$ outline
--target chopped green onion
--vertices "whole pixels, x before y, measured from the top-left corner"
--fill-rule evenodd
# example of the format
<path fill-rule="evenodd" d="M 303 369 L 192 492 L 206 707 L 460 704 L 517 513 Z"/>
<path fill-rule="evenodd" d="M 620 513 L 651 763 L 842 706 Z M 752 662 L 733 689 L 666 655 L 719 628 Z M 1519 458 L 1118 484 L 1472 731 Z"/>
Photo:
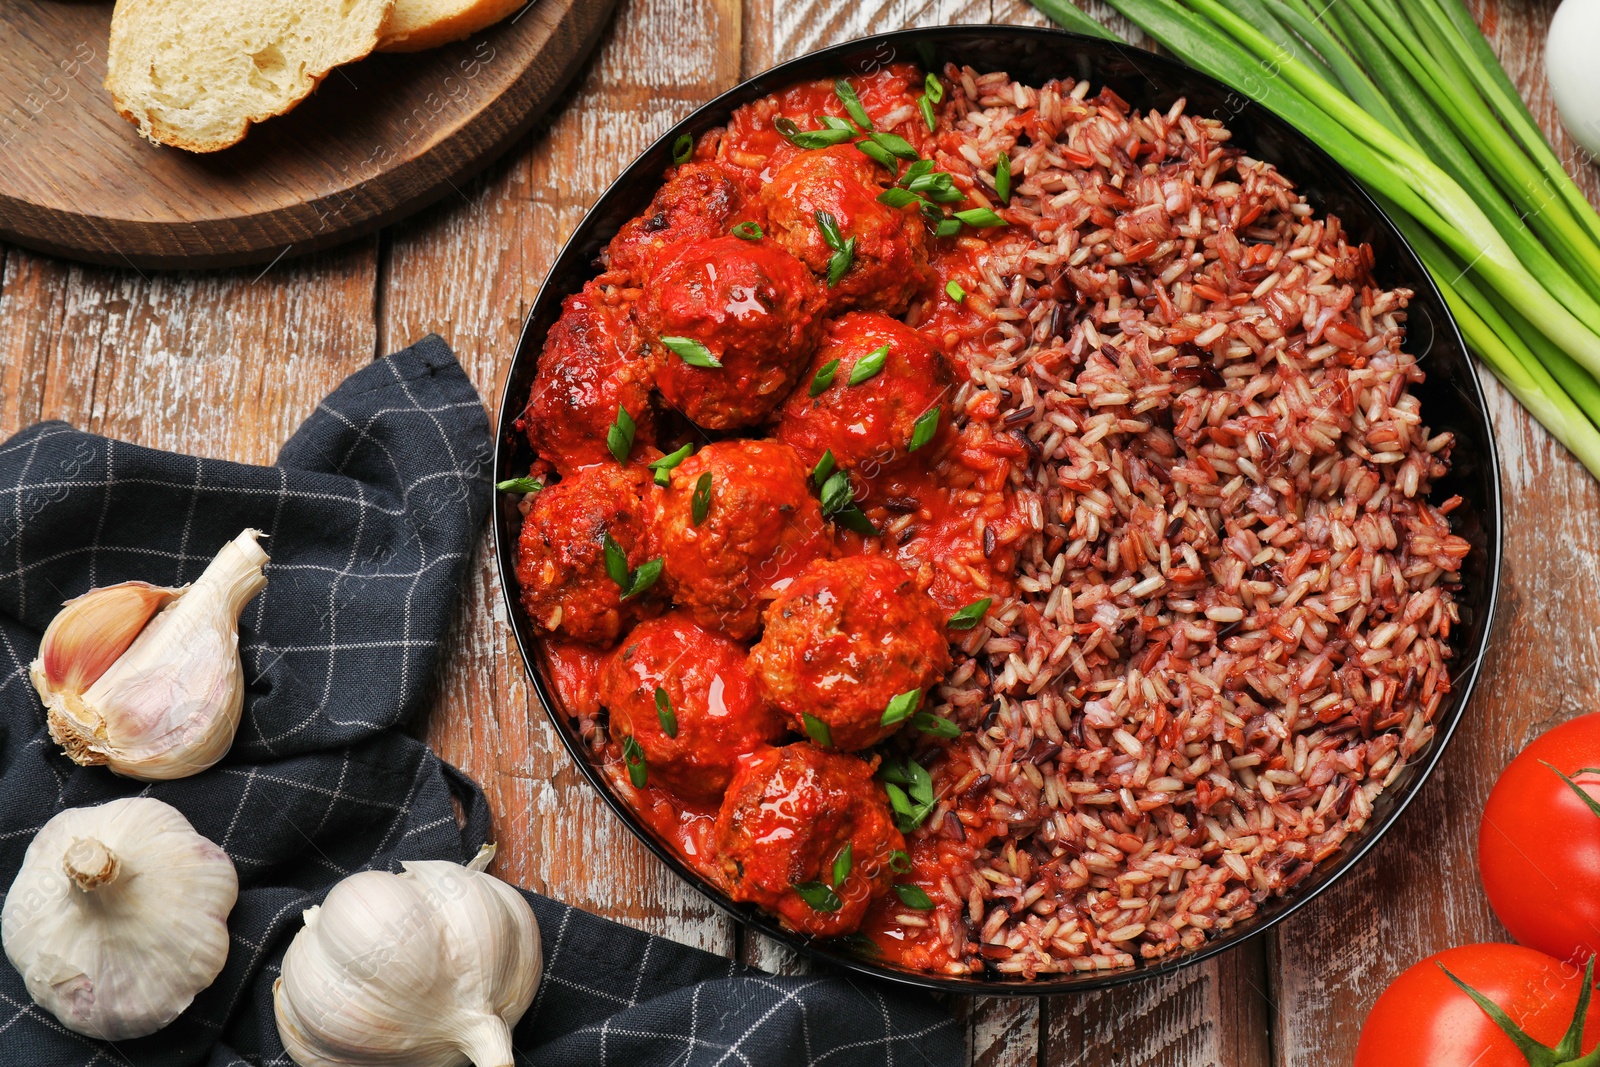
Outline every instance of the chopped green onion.
<path fill-rule="evenodd" d="M 681 165 L 689 161 L 693 154 L 694 140 L 690 133 L 682 133 L 674 142 L 672 152 L 673 160 L 675 164 Z"/>
<path fill-rule="evenodd" d="M 960 727 L 949 719 L 926 712 L 917 712 L 912 718 L 912 725 L 920 731 L 935 736 L 948 739 L 953 739 L 960 736 L 961 732 Z"/>
<path fill-rule="evenodd" d="M 989 228 L 1007 225 L 1005 220 L 990 208 L 975 208 L 956 212 L 953 216 L 961 222 L 976 228 Z"/>
<path fill-rule="evenodd" d="M 941 411 L 941 407 L 937 405 L 919 416 L 914 423 L 912 435 L 909 446 L 909 451 L 915 452 L 930 442 L 938 430 Z"/>
<path fill-rule="evenodd" d="M 856 143 L 856 148 L 888 170 L 892 175 L 899 176 L 899 161 L 881 146 L 870 140 L 864 139 Z"/>
<path fill-rule="evenodd" d="M 832 746 L 831 731 L 827 724 L 809 713 L 802 712 L 802 717 L 805 733 L 811 741 L 824 748 Z"/>
<path fill-rule="evenodd" d="M 542 482 L 530 476 L 526 476 L 502 481 L 495 485 L 498 491 L 526 494 L 540 491 L 544 487 Z"/>
<path fill-rule="evenodd" d="M 918 107 L 928 130 L 932 133 L 936 128 L 936 117 L 930 97 L 924 94 L 918 97 Z"/>
<path fill-rule="evenodd" d="M 902 174 L 899 183 L 903 186 L 908 186 L 918 179 L 933 171 L 933 160 L 919 160 L 906 166 L 906 173 Z"/>
<path fill-rule="evenodd" d="M 853 490 L 850 484 L 848 472 L 836 470 L 825 482 L 820 494 L 821 511 L 826 516 L 837 514 L 853 502 Z"/>
<path fill-rule="evenodd" d="M 932 159 L 918 159 L 908 165 L 904 174 L 899 181 L 899 185 L 908 186 L 914 181 L 932 171 L 936 165 Z"/>
<path fill-rule="evenodd" d="M 848 271 L 853 263 L 854 255 L 858 240 L 853 236 L 845 243 L 845 247 L 833 253 L 828 263 L 827 284 L 829 288 L 834 288 Z"/>
<path fill-rule="evenodd" d="M 864 536 L 873 537 L 881 536 L 882 532 L 876 528 L 857 505 L 851 504 L 833 516 L 835 522 Z"/>
<path fill-rule="evenodd" d="M 732 227 L 732 233 L 739 238 L 750 241 L 758 240 L 765 236 L 762 227 L 754 221 L 744 221 Z"/>
<path fill-rule="evenodd" d="M 608 575 L 621 591 L 621 599 L 626 600 L 642 593 L 655 584 L 664 568 L 663 560 L 659 557 L 642 564 L 637 568 L 630 571 L 625 553 L 608 532 L 603 535 L 603 551 L 605 568 Z"/>
<path fill-rule="evenodd" d="M 667 692 L 663 687 L 657 686 L 654 693 L 654 700 L 659 720 L 664 733 L 670 738 L 676 738 L 678 731 L 678 723 Z"/>
<path fill-rule="evenodd" d="M 607 445 L 610 452 L 619 464 L 626 464 L 635 439 L 636 429 L 635 422 L 623 406 L 619 404 L 614 422 L 607 430 Z"/>
<path fill-rule="evenodd" d="M 942 103 L 945 95 L 945 87 L 937 75 L 930 71 L 925 78 L 925 92 L 934 104 Z"/>
<path fill-rule="evenodd" d="M 935 909 L 935 904 L 924 890 L 917 886 L 910 884 L 895 884 L 893 887 L 897 895 L 904 904 L 914 909 L 926 911 Z"/>
<path fill-rule="evenodd" d="M 862 131 L 870 131 L 874 128 L 871 120 L 854 88 L 843 78 L 835 80 L 834 88 L 846 111 Z"/>
<path fill-rule="evenodd" d="M 936 805 L 931 776 L 920 764 L 909 758 L 902 759 L 886 758 L 880 766 L 879 773 L 890 801 L 897 828 L 903 833 L 908 833 L 918 827 Z"/>
<path fill-rule="evenodd" d="M 697 527 L 704 522 L 709 512 L 711 501 L 712 474 L 708 471 L 701 474 L 697 480 L 692 495 L 691 506 L 693 525 Z"/>
<path fill-rule="evenodd" d="M 825 129 L 838 130 L 849 132 L 853 135 L 860 131 L 848 120 L 834 116 L 824 114 L 816 117 Z"/>
<path fill-rule="evenodd" d="M 916 161 L 920 158 L 918 153 L 912 145 L 902 137 L 896 134 L 885 132 L 872 132 L 867 135 L 870 139 L 892 155 L 900 159 L 908 161 Z"/>
<path fill-rule="evenodd" d="M 639 595 L 653 586 L 659 578 L 664 568 L 664 561 L 660 556 L 642 564 L 631 573 L 627 590 L 623 595 L 622 599 L 627 600 Z"/>
<path fill-rule="evenodd" d="M 828 264 L 827 283 L 829 288 L 835 287 L 853 263 L 856 241 L 855 237 L 845 240 L 839 230 L 836 219 L 830 212 L 820 210 L 813 213 L 826 245 L 834 251 Z"/>
<path fill-rule="evenodd" d="M 891 781 L 883 783 L 897 827 L 904 833 L 913 829 L 926 817 L 927 811 L 919 811 L 920 806 L 914 804 L 901 786 Z"/>
<path fill-rule="evenodd" d="M 607 531 L 603 536 L 603 553 L 606 572 L 612 581 L 625 593 L 630 586 L 630 573 L 626 554 Z"/>
<path fill-rule="evenodd" d="M 940 203 L 955 203 L 965 199 L 965 195 L 954 184 L 952 174 L 936 171 L 919 175 L 907 182 L 905 186 L 909 191 L 927 196 L 930 200 Z"/>
<path fill-rule="evenodd" d="M 678 336 L 664 336 L 659 339 L 663 345 L 676 354 L 687 364 L 698 367 L 715 369 L 722 366 L 720 360 L 713 356 L 705 345 L 692 339 Z"/>
<path fill-rule="evenodd" d="M 887 343 L 855 361 L 847 382 L 851 386 L 857 386 L 879 374 L 884 368 L 889 351 Z"/>
<path fill-rule="evenodd" d="M 895 725 L 910 717 L 916 709 L 921 700 L 923 690 L 919 688 L 899 694 L 890 700 L 880 720 L 880 725 L 885 726 Z"/>
<path fill-rule="evenodd" d="M 845 247 L 845 241 L 838 227 L 836 219 L 831 213 L 824 210 L 815 211 L 814 216 L 827 247 L 835 251 L 842 251 Z"/>
<path fill-rule="evenodd" d="M 960 303 L 964 301 L 967 295 L 965 289 L 957 282 L 952 280 L 947 282 L 945 289 L 946 294 L 955 302 Z"/>
<path fill-rule="evenodd" d="M 942 238 L 956 236 L 960 231 L 960 222 L 954 219 L 947 218 L 937 224 L 935 231 L 936 237 Z"/>
<path fill-rule="evenodd" d="M 953 614 L 947 622 L 947 628 L 958 630 L 970 630 L 976 627 L 980 620 L 985 616 L 992 604 L 992 598 L 986 597 L 966 605 Z"/>
<path fill-rule="evenodd" d="M 622 754 L 631 782 L 635 788 L 643 788 L 647 782 L 647 769 L 644 751 L 635 738 L 630 735 L 623 738 L 622 749 Z"/>
<path fill-rule="evenodd" d="M 808 395 L 813 398 L 819 395 L 832 385 L 840 363 L 840 358 L 835 358 L 822 366 L 815 374 L 808 388 Z"/>
<path fill-rule="evenodd" d="M 670 486 L 670 472 L 675 468 L 685 459 L 693 453 L 694 446 L 692 442 L 683 446 L 675 451 L 647 464 L 648 468 L 654 471 L 654 481 L 658 486 L 665 487 Z"/>
<path fill-rule="evenodd" d="M 821 912 L 835 912 L 842 908 L 843 902 L 831 887 L 820 881 L 812 881 L 794 885 L 794 890 L 813 910 Z"/>
<path fill-rule="evenodd" d="M 920 203 L 923 198 L 908 190 L 897 186 L 886 189 L 876 197 L 878 202 L 895 209 L 899 209 L 913 203 Z"/>
<path fill-rule="evenodd" d="M 1011 170 L 1009 156 L 1002 150 L 997 157 L 995 172 L 995 186 L 997 198 L 1004 203 L 1009 203 L 1011 188 Z"/>
<path fill-rule="evenodd" d="M 826 450 L 815 466 L 811 474 L 813 484 L 820 487 L 826 484 L 836 469 L 836 460 L 830 448 Z"/>
<path fill-rule="evenodd" d="M 787 139 L 801 149 L 809 150 L 824 148 L 851 140 L 854 135 L 849 129 L 802 130 L 792 119 L 781 116 L 774 120 L 774 128 Z"/>
<path fill-rule="evenodd" d="M 902 874 L 907 873 L 911 870 L 912 864 L 909 854 L 903 850 L 896 849 L 891 851 L 888 864 L 891 871 Z"/>
<path fill-rule="evenodd" d="M 830 449 L 813 471 L 813 479 L 824 478 L 820 492 L 821 511 L 825 517 L 831 517 L 833 521 L 864 536 L 875 537 L 882 534 L 853 502 L 853 491 L 847 472 L 834 470 L 834 460 Z"/>
<path fill-rule="evenodd" d="M 847 842 L 844 848 L 835 858 L 832 869 L 831 886 L 838 887 L 842 885 L 852 870 L 853 862 L 853 843 Z"/>

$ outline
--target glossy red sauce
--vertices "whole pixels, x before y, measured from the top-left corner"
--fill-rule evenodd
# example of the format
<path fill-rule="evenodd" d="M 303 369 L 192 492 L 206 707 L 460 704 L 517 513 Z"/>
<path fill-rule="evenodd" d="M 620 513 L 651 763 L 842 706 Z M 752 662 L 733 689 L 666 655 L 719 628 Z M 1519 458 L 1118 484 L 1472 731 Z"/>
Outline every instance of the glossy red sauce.
<path fill-rule="evenodd" d="M 568 641 L 547 640 L 544 644 L 550 679 L 569 713 L 580 718 L 592 718 L 599 713 L 598 680 L 600 665 L 605 653 L 586 644 Z"/>

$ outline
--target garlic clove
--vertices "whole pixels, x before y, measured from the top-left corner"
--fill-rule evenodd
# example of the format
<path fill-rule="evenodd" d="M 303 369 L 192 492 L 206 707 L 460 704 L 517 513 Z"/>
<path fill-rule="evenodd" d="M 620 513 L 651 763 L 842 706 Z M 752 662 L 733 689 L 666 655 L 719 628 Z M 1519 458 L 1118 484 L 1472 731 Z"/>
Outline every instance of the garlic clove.
<path fill-rule="evenodd" d="M 147 781 L 186 777 L 214 765 L 230 748 L 242 710 L 244 678 L 238 651 L 237 619 L 245 606 L 267 583 L 262 569 L 269 556 L 256 544 L 261 532 L 248 529 L 223 547 L 196 582 L 177 590 L 132 583 L 95 590 L 71 602 L 52 624 L 30 673 L 46 707 L 50 733 L 72 759 L 83 765 L 105 764 L 119 774 Z M 134 620 L 153 605 L 160 607 L 134 630 Z M 97 642 L 90 634 L 102 625 L 110 636 Z"/>
<path fill-rule="evenodd" d="M 155 613 L 184 592 L 181 588 L 160 587 L 137 581 L 94 589 L 67 602 L 45 630 L 35 668 L 35 684 L 52 690 L 81 692 L 99 679 L 113 662 L 122 655 Z"/>
<path fill-rule="evenodd" d="M 229 946 L 226 920 L 237 898 L 238 880 L 231 861 L 221 849 L 197 832 L 175 808 L 153 798 L 135 797 L 58 813 L 35 835 L 0 910 L 0 940 L 34 1000 L 71 1031 L 111 1042 L 149 1035 L 174 1020 L 221 971 Z"/>
<path fill-rule="evenodd" d="M 513 1059 L 510 1031 L 534 1000 L 543 966 L 537 926 L 527 902 L 511 887 L 478 869 L 493 850 L 466 866 L 440 861 L 407 862 L 402 875 L 363 871 L 337 884 L 320 907 L 306 911 L 306 924 L 290 944 L 273 994 L 279 1033 L 291 1058 L 302 1067 L 345 1067 L 403 1063 L 411 1067 L 509 1067 Z"/>

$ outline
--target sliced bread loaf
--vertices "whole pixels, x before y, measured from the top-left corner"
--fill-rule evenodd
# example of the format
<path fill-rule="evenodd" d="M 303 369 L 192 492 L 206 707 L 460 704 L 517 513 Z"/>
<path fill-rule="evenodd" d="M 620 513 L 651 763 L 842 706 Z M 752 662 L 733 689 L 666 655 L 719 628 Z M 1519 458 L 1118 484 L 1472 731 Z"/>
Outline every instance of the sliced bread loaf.
<path fill-rule="evenodd" d="M 216 151 L 241 141 L 251 124 L 287 112 L 304 99 L 333 67 L 364 57 L 375 47 L 394 0 L 118 0 L 113 14 L 106 81 L 118 111 L 151 140 L 197 152 Z"/>
<path fill-rule="evenodd" d="M 528 0 L 397 0 L 383 29 L 379 51 L 409 52 L 420 51 L 464 38 L 506 17 L 523 6 Z"/>

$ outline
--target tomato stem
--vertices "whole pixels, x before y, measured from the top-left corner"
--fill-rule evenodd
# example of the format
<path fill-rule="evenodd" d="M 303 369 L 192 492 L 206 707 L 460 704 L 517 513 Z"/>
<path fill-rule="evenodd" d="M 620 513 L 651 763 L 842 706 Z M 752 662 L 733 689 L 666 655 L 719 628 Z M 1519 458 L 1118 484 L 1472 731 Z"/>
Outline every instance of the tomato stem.
<path fill-rule="evenodd" d="M 1585 804 L 1596 816 L 1600 816 L 1600 804 L 1569 776 L 1548 762 L 1541 759 L 1540 763 L 1548 768 L 1558 776 Z M 1590 768 L 1583 768 L 1576 773 L 1585 773 L 1594 770 Z"/>
<path fill-rule="evenodd" d="M 1581 1054 L 1581 1043 L 1593 987 L 1595 957 L 1591 956 L 1587 964 L 1573 1019 L 1561 1042 L 1553 1047 L 1541 1044 L 1527 1033 L 1500 1007 L 1449 971 L 1442 963 L 1437 964 L 1446 976 L 1474 1001 L 1481 1010 L 1498 1026 L 1523 1054 L 1529 1067 L 1600 1067 L 1600 1043 L 1587 1054 Z"/>

